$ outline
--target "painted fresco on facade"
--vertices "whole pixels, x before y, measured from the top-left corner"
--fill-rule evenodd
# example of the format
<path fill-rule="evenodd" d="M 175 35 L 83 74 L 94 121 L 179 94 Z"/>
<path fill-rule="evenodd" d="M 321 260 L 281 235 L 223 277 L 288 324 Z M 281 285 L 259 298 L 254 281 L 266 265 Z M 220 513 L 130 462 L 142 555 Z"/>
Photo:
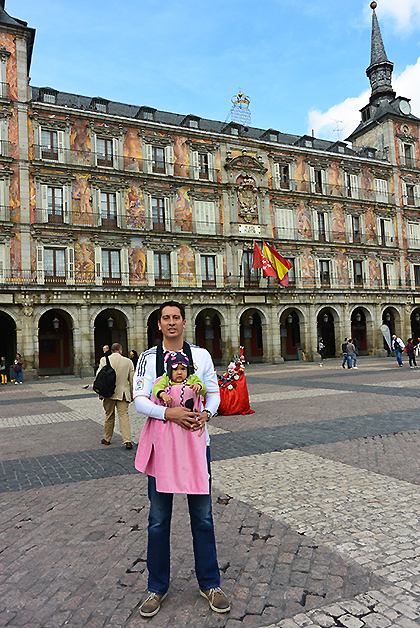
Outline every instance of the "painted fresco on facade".
<path fill-rule="evenodd" d="M 361 176 L 361 185 L 362 195 L 363 199 L 369 200 L 369 199 L 373 200 L 373 185 L 372 174 L 368 168 L 363 168 Z"/>
<path fill-rule="evenodd" d="M 380 266 L 377 257 L 377 253 L 372 252 L 369 256 L 369 269 L 370 287 L 375 288 L 380 288 L 381 284 L 381 279 Z"/>
<path fill-rule="evenodd" d="M 365 130 L 363 134 L 360 138 L 356 138 L 353 143 L 353 146 L 356 151 L 359 148 L 364 148 L 368 147 L 377 150 L 379 153 L 378 157 L 381 157 L 382 155 L 384 144 L 384 136 L 383 127 L 381 123 L 376 123 L 374 127 L 369 131 Z"/>
<path fill-rule="evenodd" d="M 20 222 L 20 190 L 19 171 L 19 167 L 16 165 L 9 166 L 13 172 L 10 184 L 9 193 L 10 215 L 11 221 L 16 223 Z"/>
<path fill-rule="evenodd" d="M 36 209 L 36 192 L 33 180 L 31 177 L 29 181 L 30 195 L 29 199 L 30 205 L 30 220 L 31 224 L 37 222 Z"/>
<path fill-rule="evenodd" d="M 10 99 L 14 101 L 18 101 L 17 92 L 17 59 L 15 39 L 14 35 L 2 32 L 0 35 L 0 48 L 5 48 L 11 54 L 7 61 L 6 72 L 6 79 L 8 94 L 7 94 Z"/>
<path fill-rule="evenodd" d="M 302 286 L 314 285 L 315 269 L 314 260 L 311 254 L 310 249 L 303 249 L 300 258 L 302 277 Z"/>
<path fill-rule="evenodd" d="M 31 272 L 31 276 L 33 281 L 36 281 L 37 277 L 37 247 L 36 242 L 32 237 L 30 240 L 30 256 Z"/>
<path fill-rule="evenodd" d="M 134 129 L 128 129 L 124 139 L 123 150 L 124 166 L 124 170 L 143 172 L 143 160 L 141 140 L 138 134 L 138 131 Z"/>
<path fill-rule="evenodd" d="M 18 231 L 14 231 L 14 236 L 11 241 L 10 252 L 11 276 L 11 280 L 19 280 L 21 277 L 21 267 L 22 269 L 21 260 L 21 235 Z"/>
<path fill-rule="evenodd" d="M 12 115 L 9 120 L 9 128 L 8 135 L 10 150 L 10 154 L 9 156 L 15 159 L 19 159 L 19 141 L 18 118 L 18 111 L 15 109 L 12 110 Z"/>
<path fill-rule="evenodd" d="M 342 178 L 339 167 L 338 163 L 334 162 L 330 165 L 329 172 L 329 191 L 330 195 L 335 196 L 343 196 Z"/>
<path fill-rule="evenodd" d="M 376 223 L 374 214 L 372 209 L 367 209 L 365 216 L 365 232 L 366 242 L 374 244 L 376 243 Z"/>
<path fill-rule="evenodd" d="M 221 161 L 221 154 L 219 149 L 216 154 L 216 167 L 217 183 L 222 183 Z"/>
<path fill-rule="evenodd" d="M 306 206 L 304 201 L 300 201 L 299 205 L 297 209 L 297 231 L 303 238 L 308 239 L 312 239 L 312 231 L 310 215 L 309 210 Z"/>
<path fill-rule="evenodd" d="M 90 165 L 91 157 L 91 141 L 88 128 L 88 122 L 80 119 L 76 119 L 72 127 L 70 138 L 70 153 L 71 163 L 86 165 Z"/>
<path fill-rule="evenodd" d="M 343 210 L 340 204 L 336 203 L 333 207 L 332 216 L 332 231 L 333 239 L 337 241 L 344 242 L 346 241 L 346 237 L 345 218 Z"/>
<path fill-rule="evenodd" d="M 308 192 L 309 190 L 309 175 L 307 166 L 304 160 L 306 158 L 303 156 L 298 156 L 295 167 L 295 179 L 296 187 L 297 191 Z"/>
<path fill-rule="evenodd" d="M 73 184 L 72 195 L 72 218 L 73 224 L 77 225 L 94 226 L 94 221 L 93 211 L 92 194 L 89 185 L 89 175 L 84 175 L 78 174 Z"/>
<path fill-rule="evenodd" d="M 338 286 L 349 286 L 349 273 L 347 257 L 347 253 L 346 249 L 340 249 L 335 259 L 336 263 L 337 276 L 336 278 Z"/>
<path fill-rule="evenodd" d="M 93 246 L 91 240 L 87 237 L 80 237 L 74 244 L 75 259 L 74 263 L 75 267 L 75 276 L 76 282 L 93 282 L 95 278 L 95 258 Z"/>
<path fill-rule="evenodd" d="M 143 245 L 141 240 L 137 238 L 131 239 L 128 253 L 129 267 L 129 278 L 130 284 L 143 284 L 147 283 L 146 270 L 146 250 Z"/>
<path fill-rule="evenodd" d="M 28 156 L 31 161 L 35 158 L 35 143 L 33 125 L 32 120 L 30 116 L 28 116 Z"/>
<path fill-rule="evenodd" d="M 190 201 L 188 195 L 188 188 L 178 188 L 174 204 L 174 213 L 175 231 L 192 232 L 193 228 L 192 221 L 192 210 Z"/>
<path fill-rule="evenodd" d="M 145 209 L 143 192 L 140 186 L 140 181 L 133 181 L 129 189 L 125 192 L 126 208 L 126 221 L 127 227 L 140 228 L 145 229 Z"/>
<path fill-rule="evenodd" d="M 174 175 L 182 177 L 189 177 L 189 156 L 188 149 L 186 144 L 187 138 L 183 137 L 176 137 L 174 145 Z"/>
<path fill-rule="evenodd" d="M 178 267 L 179 285 L 191 285 L 195 283 L 196 275 L 195 262 L 195 258 L 194 253 L 192 249 L 189 245 L 182 245 L 179 250 L 178 259 Z"/>

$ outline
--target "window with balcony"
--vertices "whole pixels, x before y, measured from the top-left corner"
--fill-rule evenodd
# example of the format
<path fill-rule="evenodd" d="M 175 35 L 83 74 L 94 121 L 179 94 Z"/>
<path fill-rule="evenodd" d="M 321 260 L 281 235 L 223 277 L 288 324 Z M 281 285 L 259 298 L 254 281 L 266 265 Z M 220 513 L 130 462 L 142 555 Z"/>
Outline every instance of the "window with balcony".
<path fill-rule="evenodd" d="M 321 212 L 318 212 L 318 237 L 319 241 L 325 242 L 326 240 L 326 217 L 325 213 Z"/>
<path fill-rule="evenodd" d="M 363 286 L 363 277 L 362 262 L 358 261 L 354 261 L 353 263 L 354 283 L 355 286 Z"/>
<path fill-rule="evenodd" d="M 413 152 L 413 146 L 410 144 L 404 144 L 404 162 L 406 166 L 410 168 L 414 167 Z"/>
<path fill-rule="evenodd" d="M 101 266 L 102 276 L 102 280 L 103 284 L 113 285 L 111 284 L 117 285 L 121 284 L 120 252 L 118 250 L 114 250 L 102 249 Z"/>
<path fill-rule="evenodd" d="M 416 288 L 420 287 L 420 265 L 415 265 L 413 266 L 414 274 L 414 280 L 415 286 Z"/>
<path fill-rule="evenodd" d="M 171 281 L 171 274 L 170 255 L 169 253 L 155 252 L 154 255 L 154 271 L 155 283 L 157 286 L 162 285 L 170 285 Z"/>
<path fill-rule="evenodd" d="M 388 181 L 385 179 L 374 179 L 375 193 L 375 201 L 380 202 L 386 203 L 389 201 L 388 190 Z"/>
<path fill-rule="evenodd" d="M 166 229 L 165 203 L 165 198 L 157 198 L 151 197 L 152 222 L 152 229 L 155 231 L 165 231 Z"/>
<path fill-rule="evenodd" d="M 66 250 L 58 248 L 44 248 L 44 275 L 46 283 L 66 283 Z"/>
<path fill-rule="evenodd" d="M 388 268 L 388 264 L 384 263 L 382 264 L 383 276 L 383 283 L 385 288 L 389 288 L 390 286 L 390 273 Z"/>
<path fill-rule="evenodd" d="M 101 223 L 103 227 L 108 228 L 115 228 L 117 225 L 117 202 L 115 193 L 107 192 L 101 192 L 100 196 L 101 210 Z"/>
<path fill-rule="evenodd" d="M 407 205 L 411 205 L 414 206 L 415 204 L 415 190 L 414 185 L 410 185 L 408 184 L 406 185 L 407 197 Z"/>
<path fill-rule="evenodd" d="M 43 159 L 52 160 L 58 161 L 58 135 L 57 131 L 41 129 L 41 155 Z"/>
<path fill-rule="evenodd" d="M 164 148 L 153 146 L 152 149 L 152 172 L 165 174 L 165 152 Z"/>
<path fill-rule="evenodd" d="M 259 286 L 259 273 L 257 268 L 252 268 L 253 258 L 253 252 L 245 251 L 243 255 L 243 260 L 242 264 L 244 280 L 244 285 L 248 287 Z"/>
<path fill-rule="evenodd" d="M 347 174 L 346 177 L 346 191 L 347 197 L 352 198 L 358 198 L 358 179 L 357 175 L 351 174 Z"/>
<path fill-rule="evenodd" d="M 285 189 L 290 190 L 290 169 L 289 165 L 285 165 L 274 163 L 273 166 L 273 187 L 276 189 Z"/>
<path fill-rule="evenodd" d="M 201 269 L 202 285 L 212 286 L 216 286 L 216 264 L 214 255 L 201 255 Z"/>
<path fill-rule="evenodd" d="M 216 235 L 216 209 L 215 202 L 211 201 L 194 201 L 195 229 L 197 233 L 205 235 Z"/>
<path fill-rule="evenodd" d="M 330 286 L 330 264 L 328 260 L 320 260 L 319 262 L 320 276 L 320 282 L 322 287 Z"/>
<path fill-rule="evenodd" d="M 361 232 L 360 217 L 358 216 L 352 216 L 352 229 L 353 243 L 360 243 L 361 241 Z"/>
<path fill-rule="evenodd" d="M 408 222 L 407 225 L 407 242 L 408 248 L 413 249 L 420 249 L 420 223 Z"/>
<path fill-rule="evenodd" d="M 283 208 L 276 208 L 276 234 L 277 238 L 282 239 L 295 239 L 295 229 L 294 225 L 295 217 L 295 212 L 293 209 Z"/>
<path fill-rule="evenodd" d="M 199 178 L 202 179 L 209 179 L 209 158 L 207 153 L 199 153 L 198 155 L 199 173 Z"/>
<path fill-rule="evenodd" d="M 96 141 L 97 157 L 97 166 L 103 166 L 112 167 L 114 162 L 113 145 L 113 140 L 111 139 L 102 138 L 98 137 Z"/>
<path fill-rule="evenodd" d="M 319 193 L 320 194 L 324 193 L 323 184 L 324 174 L 322 170 L 315 169 L 314 172 L 314 189 L 315 193 Z"/>
<path fill-rule="evenodd" d="M 48 222 L 56 224 L 63 224 L 63 188 L 49 187 L 47 189 L 48 215 Z"/>

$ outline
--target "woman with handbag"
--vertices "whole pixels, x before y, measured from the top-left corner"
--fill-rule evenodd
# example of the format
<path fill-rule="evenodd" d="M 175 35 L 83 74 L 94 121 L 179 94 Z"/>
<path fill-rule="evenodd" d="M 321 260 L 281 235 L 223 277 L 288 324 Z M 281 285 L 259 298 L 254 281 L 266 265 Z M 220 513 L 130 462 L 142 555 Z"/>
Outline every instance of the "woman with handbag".
<path fill-rule="evenodd" d="M 17 353 L 15 358 L 14 363 L 15 380 L 15 384 L 19 384 L 17 383 L 23 384 L 22 377 L 23 363 L 23 359 L 20 353 Z"/>

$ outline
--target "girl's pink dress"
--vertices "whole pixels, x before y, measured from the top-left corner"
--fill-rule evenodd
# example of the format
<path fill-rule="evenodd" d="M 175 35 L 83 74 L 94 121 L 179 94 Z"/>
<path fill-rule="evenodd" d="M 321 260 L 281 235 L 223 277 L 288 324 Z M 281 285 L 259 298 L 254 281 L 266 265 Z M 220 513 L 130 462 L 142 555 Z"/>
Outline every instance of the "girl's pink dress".
<path fill-rule="evenodd" d="M 135 461 L 136 470 L 156 478 L 156 491 L 167 493 L 198 494 L 209 494 L 209 478 L 206 455 L 206 433 L 198 437 L 199 431 L 188 431 L 171 421 L 164 422 L 160 420 L 149 417 L 141 433 Z M 184 390 L 184 404 L 187 399 L 194 398 L 194 410 L 201 411 L 202 407 L 201 397 L 186 386 Z M 182 385 L 174 385 L 170 388 L 164 389 L 175 399 L 171 407 L 177 407 L 181 405 L 180 400 Z M 152 395 L 151 400 L 158 405 L 164 405 Z"/>

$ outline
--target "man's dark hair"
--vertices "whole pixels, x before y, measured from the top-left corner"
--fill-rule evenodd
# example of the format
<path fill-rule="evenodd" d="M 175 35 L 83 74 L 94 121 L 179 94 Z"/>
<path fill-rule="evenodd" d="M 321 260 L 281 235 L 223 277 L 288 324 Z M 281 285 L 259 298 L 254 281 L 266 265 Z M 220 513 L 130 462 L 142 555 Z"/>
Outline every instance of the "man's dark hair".
<path fill-rule="evenodd" d="M 122 350 L 122 348 L 121 344 L 117 343 L 113 343 L 111 347 L 111 351 L 113 352 L 117 352 L 121 350 Z"/>
<path fill-rule="evenodd" d="M 172 301 L 167 301 L 162 304 L 159 309 L 159 315 L 158 319 L 160 320 L 162 316 L 162 310 L 166 307 L 176 307 L 179 309 L 183 320 L 185 320 L 185 309 L 183 305 L 177 301 L 171 300 Z"/>

